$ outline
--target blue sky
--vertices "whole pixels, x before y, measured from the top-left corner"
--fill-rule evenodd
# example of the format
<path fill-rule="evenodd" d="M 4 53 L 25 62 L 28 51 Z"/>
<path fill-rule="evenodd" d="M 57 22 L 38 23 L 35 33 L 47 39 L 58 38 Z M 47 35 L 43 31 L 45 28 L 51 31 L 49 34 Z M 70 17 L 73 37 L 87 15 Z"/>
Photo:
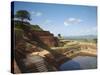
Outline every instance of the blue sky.
<path fill-rule="evenodd" d="M 14 13 L 16 13 L 16 11 L 21 10 L 26 10 L 30 12 L 32 20 L 29 22 L 32 24 L 37 24 L 43 29 L 49 31 L 55 35 L 59 34 L 59 33 L 63 36 L 72 36 L 89 35 L 97 35 L 97 7 L 95 6 L 91 6 L 69 5 L 65 4 L 67 5 L 59 4 L 51 4 L 39 3 L 35 3 L 31 2 L 33 3 L 21 2 L 15 2 L 14 5 Z"/>

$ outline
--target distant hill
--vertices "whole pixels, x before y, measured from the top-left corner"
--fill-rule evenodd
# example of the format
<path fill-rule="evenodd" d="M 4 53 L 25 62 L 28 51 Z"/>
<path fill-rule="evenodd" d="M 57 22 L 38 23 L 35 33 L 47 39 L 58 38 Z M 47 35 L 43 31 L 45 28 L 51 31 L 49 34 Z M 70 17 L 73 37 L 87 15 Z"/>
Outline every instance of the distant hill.
<path fill-rule="evenodd" d="M 97 37 L 97 35 L 83 35 L 79 36 L 65 36 L 64 39 L 96 39 Z"/>

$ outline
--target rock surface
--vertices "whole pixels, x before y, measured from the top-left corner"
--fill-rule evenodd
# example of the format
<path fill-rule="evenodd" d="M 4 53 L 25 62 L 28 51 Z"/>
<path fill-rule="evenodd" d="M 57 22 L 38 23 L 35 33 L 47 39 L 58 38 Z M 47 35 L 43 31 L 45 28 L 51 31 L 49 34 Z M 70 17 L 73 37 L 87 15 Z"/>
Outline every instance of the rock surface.
<path fill-rule="evenodd" d="M 15 25 L 14 32 L 14 37 L 15 39 L 13 43 L 14 45 L 14 59 L 11 60 L 14 60 L 15 59 L 14 63 L 15 63 L 14 66 L 14 70 L 15 72 L 13 73 L 17 73 L 21 72 L 24 73 L 29 72 L 27 73 L 32 72 L 38 72 L 38 70 L 34 68 L 37 67 L 33 65 L 31 65 L 35 67 L 32 69 L 31 70 L 26 66 L 24 61 L 23 60 L 27 59 L 27 55 L 33 55 L 34 58 L 34 55 L 37 55 L 42 57 L 45 61 L 45 65 L 46 65 L 48 70 L 45 71 L 57 70 L 56 69 L 55 65 L 51 64 L 50 65 L 51 61 L 54 62 L 55 62 L 54 59 L 55 59 L 51 52 L 50 47 L 54 47 L 59 45 L 59 40 L 52 34 L 48 31 L 45 31 L 41 30 L 41 32 L 39 28 L 39 31 L 37 27 L 37 30 L 32 30 L 35 28 L 31 28 L 31 24 L 29 28 L 28 25 L 25 25 L 19 26 L 17 24 L 17 28 Z M 20 71 L 17 70 L 19 69 L 15 66 L 18 66 Z M 49 61 L 47 59 L 48 57 Z M 34 27 L 33 25 L 32 27 Z M 49 63 L 49 67 L 48 65 Z M 15 62 L 16 61 L 16 64 Z"/>

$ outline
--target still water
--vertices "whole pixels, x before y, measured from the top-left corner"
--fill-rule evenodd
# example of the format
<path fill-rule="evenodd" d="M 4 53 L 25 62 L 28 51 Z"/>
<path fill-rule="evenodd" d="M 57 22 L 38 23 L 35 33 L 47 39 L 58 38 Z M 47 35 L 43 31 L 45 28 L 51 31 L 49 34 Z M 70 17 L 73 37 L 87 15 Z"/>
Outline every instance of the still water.
<path fill-rule="evenodd" d="M 65 70 L 75 70 L 88 69 L 93 69 L 97 68 L 97 57 L 85 56 L 78 56 L 76 57 L 71 60 L 66 62 L 60 66 L 60 70 L 64 71 Z"/>

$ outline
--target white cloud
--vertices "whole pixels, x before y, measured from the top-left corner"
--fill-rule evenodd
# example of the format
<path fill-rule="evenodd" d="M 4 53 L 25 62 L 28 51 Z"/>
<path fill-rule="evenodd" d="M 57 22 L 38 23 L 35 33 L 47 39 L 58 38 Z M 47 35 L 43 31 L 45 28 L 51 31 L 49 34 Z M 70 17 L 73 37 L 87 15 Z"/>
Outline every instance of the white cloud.
<path fill-rule="evenodd" d="M 37 16 L 41 16 L 43 14 L 41 12 L 37 12 L 36 15 Z"/>
<path fill-rule="evenodd" d="M 68 26 L 70 24 L 68 22 L 64 21 L 64 25 Z"/>
<path fill-rule="evenodd" d="M 35 13 L 36 12 L 32 11 L 31 14 L 34 15 Z"/>
<path fill-rule="evenodd" d="M 34 16 L 42 16 L 44 14 L 42 12 L 36 11 L 37 12 L 33 11 L 30 13 Z"/>
<path fill-rule="evenodd" d="M 52 21 L 48 19 L 44 20 L 42 24 L 45 25 L 47 25 L 52 23 Z"/>
<path fill-rule="evenodd" d="M 68 18 L 68 19 L 64 21 L 64 25 L 69 26 L 67 25 L 77 24 L 83 21 L 83 20 L 76 18 Z"/>
<path fill-rule="evenodd" d="M 51 23 L 53 21 L 49 20 L 45 20 L 45 23 Z"/>

